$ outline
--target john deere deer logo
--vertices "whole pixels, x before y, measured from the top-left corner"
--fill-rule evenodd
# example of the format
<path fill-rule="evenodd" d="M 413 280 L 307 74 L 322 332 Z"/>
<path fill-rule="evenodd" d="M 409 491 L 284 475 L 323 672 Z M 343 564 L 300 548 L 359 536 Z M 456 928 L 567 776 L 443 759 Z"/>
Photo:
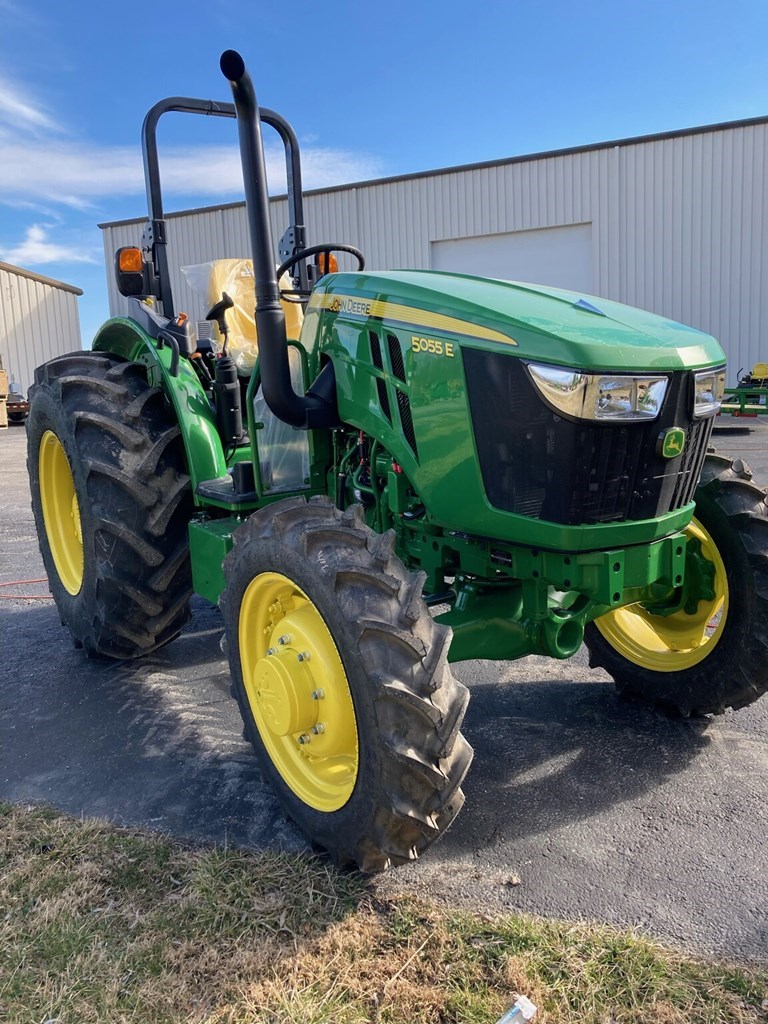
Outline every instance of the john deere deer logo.
<path fill-rule="evenodd" d="M 684 449 L 686 438 L 684 430 L 678 427 L 673 427 L 664 431 L 660 434 L 657 449 L 662 457 L 670 459 L 681 455 Z"/>

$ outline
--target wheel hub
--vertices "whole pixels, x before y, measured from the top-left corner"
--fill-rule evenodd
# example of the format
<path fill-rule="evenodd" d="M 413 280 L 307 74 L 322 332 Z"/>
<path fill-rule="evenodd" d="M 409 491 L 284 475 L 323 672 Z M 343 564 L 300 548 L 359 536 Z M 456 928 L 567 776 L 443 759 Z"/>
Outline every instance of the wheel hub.
<path fill-rule="evenodd" d="M 239 640 L 243 678 L 253 718 L 266 749 L 277 771 L 294 793 L 316 810 L 335 811 L 347 803 L 356 783 L 358 767 L 358 742 L 355 711 L 344 667 L 330 631 L 315 604 L 293 581 L 279 573 L 264 573 L 255 577 L 246 589 L 240 605 Z"/>
<path fill-rule="evenodd" d="M 275 655 L 262 657 L 256 665 L 253 678 L 255 698 L 261 709 L 265 723 L 274 735 L 282 737 L 310 730 L 317 722 L 317 702 L 312 699 L 313 686 L 311 676 L 303 663 L 298 663 L 296 653 L 285 649 Z M 289 658 L 297 665 L 289 664 Z"/>

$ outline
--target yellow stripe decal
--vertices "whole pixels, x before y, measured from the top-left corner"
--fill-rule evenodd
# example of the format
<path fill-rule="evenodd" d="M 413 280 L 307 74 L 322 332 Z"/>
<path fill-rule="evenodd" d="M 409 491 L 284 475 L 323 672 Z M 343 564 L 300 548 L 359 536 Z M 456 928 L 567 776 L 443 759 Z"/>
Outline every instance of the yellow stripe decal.
<path fill-rule="evenodd" d="M 417 308 L 381 300 L 336 294 L 316 293 L 310 298 L 309 309 L 324 309 L 335 313 L 363 317 L 374 317 L 399 322 L 410 327 L 458 334 L 473 338 L 493 341 L 516 346 L 518 342 L 503 333 L 470 322 Z"/>

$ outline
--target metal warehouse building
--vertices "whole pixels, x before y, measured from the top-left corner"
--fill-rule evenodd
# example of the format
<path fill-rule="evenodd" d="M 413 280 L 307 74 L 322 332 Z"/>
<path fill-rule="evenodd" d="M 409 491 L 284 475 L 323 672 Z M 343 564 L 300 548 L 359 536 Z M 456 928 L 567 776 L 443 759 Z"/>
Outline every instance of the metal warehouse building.
<path fill-rule="evenodd" d="M 721 340 L 729 359 L 729 383 L 734 383 L 737 369 L 768 359 L 768 232 L 765 221 L 768 156 L 768 118 L 758 118 L 391 178 L 307 192 L 305 206 L 308 245 L 328 240 L 350 242 L 364 251 L 369 269 L 428 268 L 545 284 L 609 298 L 641 307 L 712 333 Z M 175 304 L 198 320 L 203 313 L 178 268 L 220 257 L 250 256 L 243 203 L 237 203 L 168 215 L 168 235 Z M 144 218 L 102 225 L 113 315 L 128 308 L 114 287 L 111 270 L 114 251 L 121 245 L 139 244 Z M 287 202 L 283 197 L 270 200 L 275 245 L 287 225 Z"/>
<path fill-rule="evenodd" d="M 81 341 L 77 297 L 83 294 L 81 289 L 0 261 L 0 360 L 10 379 L 18 383 L 25 393 L 33 381 L 35 367 L 59 355 L 81 349 Z"/>

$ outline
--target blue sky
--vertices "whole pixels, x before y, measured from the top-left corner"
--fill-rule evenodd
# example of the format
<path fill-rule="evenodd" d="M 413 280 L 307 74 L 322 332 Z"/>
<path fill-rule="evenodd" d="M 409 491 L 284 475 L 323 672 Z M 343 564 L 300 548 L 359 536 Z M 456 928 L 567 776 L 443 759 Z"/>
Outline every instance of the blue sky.
<path fill-rule="evenodd" d="M 80 311 L 85 345 L 108 313 L 100 222 L 145 215 L 139 137 L 143 114 L 158 99 L 171 94 L 230 99 L 217 63 L 221 50 L 233 46 L 245 55 L 261 103 L 281 112 L 293 123 L 302 144 L 307 188 L 768 114 L 768 74 L 765 56 L 768 4 L 763 0 L 628 0 L 439 2 L 386 2 L 265 3 L 260 0 L 221 0 L 119 4 L 89 0 L 0 0 L 0 258 L 83 287 Z M 159 131 L 167 210 L 240 199 L 242 187 L 231 122 L 167 116 Z"/>

